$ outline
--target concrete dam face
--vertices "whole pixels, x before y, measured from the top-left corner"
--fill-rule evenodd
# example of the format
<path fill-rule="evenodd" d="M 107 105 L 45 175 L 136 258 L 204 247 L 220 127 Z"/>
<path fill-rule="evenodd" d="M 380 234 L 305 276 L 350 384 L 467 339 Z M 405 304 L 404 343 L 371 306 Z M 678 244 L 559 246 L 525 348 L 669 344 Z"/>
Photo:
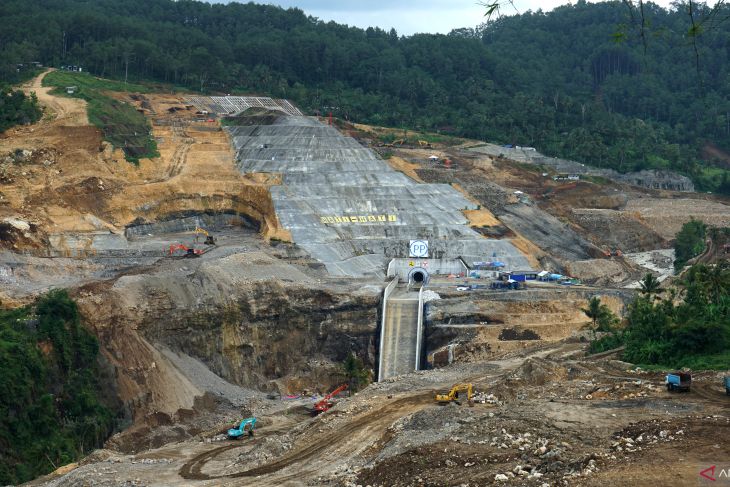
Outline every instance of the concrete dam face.
<path fill-rule="evenodd" d="M 285 114 L 283 110 L 271 125 L 227 126 L 236 154 L 236 164 L 242 173 L 278 173 L 282 175 L 282 184 L 271 188 L 276 213 L 283 227 L 290 231 L 294 242 L 324 264 L 331 275 L 344 277 L 383 276 L 390 258 L 408 257 L 409 241 L 413 239 L 427 240 L 430 244 L 430 258 L 462 258 L 468 262 L 495 257 L 513 268 L 528 268 L 527 259 L 507 240 L 486 239 L 470 228 L 462 211 L 478 207 L 449 185 L 437 184 L 421 184 L 394 170 L 374 152 L 329 126 L 309 117 Z"/>

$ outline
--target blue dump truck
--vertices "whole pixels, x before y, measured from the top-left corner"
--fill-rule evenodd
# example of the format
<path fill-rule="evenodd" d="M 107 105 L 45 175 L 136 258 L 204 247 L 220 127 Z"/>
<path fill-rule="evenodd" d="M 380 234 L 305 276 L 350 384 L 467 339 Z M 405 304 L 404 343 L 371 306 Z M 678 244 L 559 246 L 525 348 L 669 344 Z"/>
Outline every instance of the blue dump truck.
<path fill-rule="evenodd" d="M 724 384 L 726 392 L 727 395 L 730 396 L 730 376 L 726 376 L 725 378 L 724 376 Z"/>
<path fill-rule="evenodd" d="M 690 390 L 691 382 L 691 374 L 684 372 L 675 372 L 667 375 L 665 381 L 668 391 L 672 392 L 673 391 L 687 392 Z"/>

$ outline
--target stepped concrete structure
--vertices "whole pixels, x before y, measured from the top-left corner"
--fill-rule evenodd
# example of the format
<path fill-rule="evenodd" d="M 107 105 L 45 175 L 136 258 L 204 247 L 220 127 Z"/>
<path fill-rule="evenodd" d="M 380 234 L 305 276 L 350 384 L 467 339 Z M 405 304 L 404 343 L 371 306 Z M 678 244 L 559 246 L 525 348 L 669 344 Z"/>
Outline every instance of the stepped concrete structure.
<path fill-rule="evenodd" d="M 373 151 L 360 145 L 356 140 L 313 118 L 282 113 L 273 124 L 226 127 L 236 151 L 236 163 L 242 173 L 280 173 L 283 184 L 270 188 L 276 212 L 282 225 L 291 232 L 294 242 L 324 264 L 331 275 L 345 277 L 384 276 L 390 258 L 407 257 L 410 239 L 428 240 L 430 244 L 430 258 L 462 258 L 468 262 L 496 258 L 514 268 L 529 268 L 526 258 L 507 240 L 486 239 L 470 228 L 462 211 L 478 207 L 449 185 L 437 184 L 421 184 L 394 170 Z M 225 106 L 227 102 L 216 100 L 217 106 Z"/>
<path fill-rule="evenodd" d="M 217 96 L 209 97 L 191 97 L 190 100 L 199 110 L 222 115 L 231 115 L 239 113 L 251 108 L 261 108 L 280 111 L 287 114 L 297 116 L 302 116 L 301 112 L 287 100 L 276 99 L 272 99 L 268 97 L 251 97 L 229 96 L 225 97 Z"/>

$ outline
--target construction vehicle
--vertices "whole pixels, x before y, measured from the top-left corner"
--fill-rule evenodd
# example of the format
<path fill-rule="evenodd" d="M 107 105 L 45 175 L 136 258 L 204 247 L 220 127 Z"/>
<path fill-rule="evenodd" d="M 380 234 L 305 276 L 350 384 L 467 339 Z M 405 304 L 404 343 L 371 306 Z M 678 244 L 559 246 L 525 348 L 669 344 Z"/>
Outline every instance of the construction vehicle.
<path fill-rule="evenodd" d="M 691 383 L 691 374 L 684 372 L 675 372 L 667 375 L 665 379 L 665 383 L 667 387 L 667 390 L 671 392 L 674 391 L 686 392 L 690 391 Z"/>
<path fill-rule="evenodd" d="M 612 251 L 609 249 L 602 249 L 602 253 L 603 253 L 605 258 L 616 257 L 622 257 L 623 255 L 622 251 L 619 249 Z"/>
<path fill-rule="evenodd" d="M 204 243 L 206 245 L 216 245 L 216 239 L 212 236 L 209 233 L 209 232 L 202 228 L 198 227 L 196 227 L 194 231 L 196 235 L 196 242 L 198 238 L 198 235 L 202 234 L 206 237 Z"/>
<path fill-rule="evenodd" d="M 334 390 L 328 394 L 321 400 L 315 403 L 313 408 L 311 411 L 312 415 L 315 416 L 319 414 L 327 411 L 333 407 L 335 403 L 334 404 L 333 398 L 340 393 L 344 391 L 348 388 L 347 384 L 342 384 Z"/>
<path fill-rule="evenodd" d="M 452 403 L 460 404 L 460 398 L 459 396 L 460 392 L 466 392 L 466 398 L 469 404 L 473 405 L 473 387 L 471 383 L 455 384 L 447 394 L 435 394 L 435 401 L 439 404 L 443 405 Z"/>
<path fill-rule="evenodd" d="M 420 147 L 424 148 L 428 148 L 428 149 L 432 148 L 432 146 L 430 142 L 423 140 L 418 140 L 418 143 Z"/>
<path fill-rule="evenodd" d="M 498 290 L 516 290 L 525 289 L 526 285 L 524 282 L 517 281 L 513 279 L 509 279 L 505 281 L 500 280 L 492 282 L 489 289 Z"/>
<path fill-rule="evenodd" d="M 229 429 L 227 435 L 229 439 L 238 439 L 242 437 L 246 434 L 249 438 L 253 438 L 256 421 L 256 417 L 252 417 L 243 419 L 239 426 L 236 428 Z"/>
<path fill-rule="evenodd" d="M 394 148 L 396 145 L 401 146 L 406 143 L 406 139 L 397 139 L 392 142 L 383 144 L 384 147 Z"/>
<path fill-rule="evenodd" d="M 724 384 L 726 392 L 727 395 L 730 396 L 730 376 L 725 376 L 724 379 Z"/>
<path fill-rule="evenodd" d="M 203 254 L 203 251 L 198 249 L 190 248 L 182 244 L 171 244 L 169 248 L 169 255 L 174 255 L 178 250 L 185 251 L 184 257 L 197 257 Z"/>

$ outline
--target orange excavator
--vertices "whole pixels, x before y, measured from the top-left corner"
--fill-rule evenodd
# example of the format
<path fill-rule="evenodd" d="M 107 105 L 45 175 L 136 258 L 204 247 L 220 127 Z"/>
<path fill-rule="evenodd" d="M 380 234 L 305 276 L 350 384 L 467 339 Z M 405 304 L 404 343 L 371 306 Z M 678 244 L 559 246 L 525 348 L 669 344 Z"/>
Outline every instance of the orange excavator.
<path fill-rule="evenodd" d="M 197 257 L 202 255 L 203 251 L 198 249 L 190 248 L 182 244 L 171 244 L 169 248 L 169 255 L 174 255 L 176 251 L 181 250 L 185 252 L 185 257 Z"/>
<path fill-rule="evenodd" d="M 334 401 L 332 399 L 338 394 L 344 391 L 348 388 L 347 384 L 342 384 L 333 391 L 325 396 L 324 398 L 316 403 L 311 411 L 312 415 L 315 416 L 319 414 L 327 411 L 335 405 Z"/>
<path fill-rule="evenodd" d="M 623 252 L 619 249 L 612 251 L 609 249 L 604 249 L 601 249 L 603 254 L 605 258 L 609 258 L 613 256 L 617 257 L 621 257 L 623 256 Z"/>

